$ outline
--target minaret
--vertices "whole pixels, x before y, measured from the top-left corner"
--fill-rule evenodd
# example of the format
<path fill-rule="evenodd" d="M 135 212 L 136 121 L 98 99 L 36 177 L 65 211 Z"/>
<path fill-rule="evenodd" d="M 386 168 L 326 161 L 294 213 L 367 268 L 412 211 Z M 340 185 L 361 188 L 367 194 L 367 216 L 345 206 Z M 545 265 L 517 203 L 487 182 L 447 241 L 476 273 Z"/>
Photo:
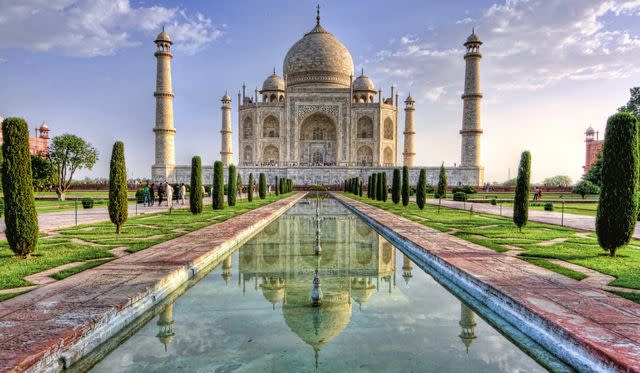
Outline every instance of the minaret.
<path fill-rule="evenodd" d="M 403 274 L 402 276 L 405 281 L 406 284 L 408 285 L 409 282 L 412 277 L 412 263 L 410 259 L 405 255 L 404 254 L 403 261 L 403 267 L 402 265 Z"/>
<path fill-rule="evenodd" d="M 221 99 L 222 104 L 221 109 L 222 114 L 221 137 L 221 142 L 222 140 L 220 155 L 221 153 L 221 160 L 225 166 L 229 166 L 232 162 L 232 143 L 231 120 L 231 98 L 225 91 L 225 95 Z"/>
<path fill-rule="evenodd" d="M 480 103 L 483 96 L 480 90 L 480 61 L 482 57 L 479 48 L 482 43 L 474 31 L 463 45 L 467 48 L 467 52 L 464 57 L 466 62 L 465 79 L 465 86 L 462 98 L 464 103 L 463 108 L 463 124 L 460 133 L 462 137 L 461 166 L 466 167 L 481 167 L 480 156 L 481 145 L 480 138 L 483 131 L 481 127 L 480 112 Z"/>
<path fill-rule="evenodd" d="M 159 328 L 158 334 L 156 336 L 164 346 L 166 352 L 167 351 L 167 347 L 171 342 L 174 336 L 173 327 L 174 320 L 173 319 L 173 303 L 171 303 L 166 305 L 162 312 L 160 313 L 158 318 L 157 325 Z"/>
<path fill-rule="evenodd" d="M 476 325 L 475 317 L 475 313 L 467 306 L 461 302 L 461 315 L 459 324 L 461 328 L 461 332 L 459 337 L 466 348 L 467 352 L 473 341 L 476 337 L 475 332 Z"/>
<path fill-rule="evenodd" d="M 414 137 L 415 133 L 414 122 L 414 114 L 415 110 L 414 105 L 415 102 L 409 93 L 409 95 L 405 101 L 405 120 L 404 143 L 404 154 L 403 152 L 404 164 L 402 165 L 409 167 L 413 167 L 414 165 L 415 150 L 414 149 Z"/>
<path fill-rule="evenodd" d="M 171 171 L 170 168 L 175 165 L 175 153 L 174 140 L 175 134 L 173 110 L 173 101 L 174 95 L 172 90 L 171 71 L 171 67 L 170 63 L 173 56 L 170 50 L 172 43 L 168 35 L 164 30 L 159 34 L 154 42 L 158 46 L 154 55 L 157 59 L 157 68 L 156 91 L 153 93 L 156 98 L 156 122 L 153 130 L 155 134 L 155 167 L 161 167 L 165 169 L 161 172 L 164 179 L 166 179 Z"/>
<path fill-rule="evenodd" d="M 232 268 L 231 255 L 230 255 L 223 261 L 222 266 L 222 277 L 227 285 L 232 278 Z"/>

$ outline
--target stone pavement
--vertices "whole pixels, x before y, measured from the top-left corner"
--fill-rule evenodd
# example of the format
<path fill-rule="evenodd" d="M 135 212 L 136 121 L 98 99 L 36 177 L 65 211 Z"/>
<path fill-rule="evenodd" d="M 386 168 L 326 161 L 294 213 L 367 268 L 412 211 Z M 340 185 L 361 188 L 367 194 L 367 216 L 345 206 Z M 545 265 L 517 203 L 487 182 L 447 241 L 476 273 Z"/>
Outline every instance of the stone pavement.
<path fill-rule="evenodd" d="M 71 210 L 65 211 L 45 213 L 38 215 L 39 226 L 39 230 L 46 233 L 58 229 L 76 225 L 76 211 Z M 92 223 L 109 220 L 109 216 L 107 207 L 95 207 L 91 209 L 83 209 L 80 202 L 78 203 L 77 220 L 77 225 Z M 166 205 L 160 206 L 155 205 L 150 207 L 146 207 L 141 204 L 137 205 L 129 201 L 128 209 L 129 217 L 134 216 L 165 211 L 169 208 Z M 4 219 L 0 219 L 0 240 L 6 239 L 5 233 L 5 223 Z M 185 208 L 189 207 L 187 200 L 185 205 L 174 204 L 174 208 Z M 205 205 L 211 203 L 211 197 L 204 198 Z"/>
<path fill-rule="evenodd" d="M 70 366 L 133 320 L 141 315 L 188 281 L 205 273 L 204 269 L 213 262 L 219 260 L 239 243 L 250 237 L 276 218 L 302 197 L 305 193 L 299 193 L 219 223 L 182 236 L 69 277 L 0 303 L 0 372 L 11 371 L 59 371 Z"/>
<path fill-rule="evenodd" d="M 358 202 L 341 195 L 333 195 L 386 234 L 394 243 L 404 247 L 448 280 L 459 286 L 556 355 L 581 371 L 613 371 L 640 372 L 640 305 L 602 290 L 592 284 L 579 282 L 517 259 L 435 230 L 364 203 Z"/>
<path fill-rule="evenodd" d="M 560 211 L 544 211 L 529 209 L 529 220 L 537 222 L 550 224 L 559 225 L 563 222 L 564 226 L 587 231 L 595 231 L 595 217 L 564 213 L 564 220 Z M 442 206 L 451 208 L 468 210 L 473 206 L 474 212 L 512 217 L 513 211 L 512 207 L 504 206 L 502 208 L 498 205 L 492 205 L 489 203 L 480 203 L 460 202 L 448 200 L 442 200 Z M 636 226 L 633 237 L 640 240 L 640 224 Z M 428 199 L 427 203 L 438 206 L 440 200 L 434 199 Z M 556 208 L 559 208 L 558 204 L 554 204 Z"/>

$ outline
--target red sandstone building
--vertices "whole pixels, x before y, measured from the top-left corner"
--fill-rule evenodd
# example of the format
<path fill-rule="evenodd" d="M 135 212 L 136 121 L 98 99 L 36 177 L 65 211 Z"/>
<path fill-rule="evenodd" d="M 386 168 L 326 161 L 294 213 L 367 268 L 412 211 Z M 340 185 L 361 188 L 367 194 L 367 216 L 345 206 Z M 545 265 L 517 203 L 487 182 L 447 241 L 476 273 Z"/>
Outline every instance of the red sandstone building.
<path fill-rule="evenodd" d="M 595 131 L 590 125 L 585 133 L 586 137 L 585 142 L 586 146 L 585 161 L 584 167 L 583 165 L 584 173 L 588 172 L 592 165 L 596 160 L 598 155 L 601 151 L 603 146 L 604 140 L 599 140 L 599 131 Z"/>
<path fill-rule="evenodd" d="M 45 158 L 48 154 L 49 144 L 49 129 L 46 123 L 43 122 L 41 126 L 35 129 L 35 136 L 29 136 L 29 148 L 30 154 L 35 155 L 40 155 Z M 0 144 L 3 144 L 2 132 L 0 129 Z M 2 121 L 2 117 L 0 117 L 0 124 Z"/>

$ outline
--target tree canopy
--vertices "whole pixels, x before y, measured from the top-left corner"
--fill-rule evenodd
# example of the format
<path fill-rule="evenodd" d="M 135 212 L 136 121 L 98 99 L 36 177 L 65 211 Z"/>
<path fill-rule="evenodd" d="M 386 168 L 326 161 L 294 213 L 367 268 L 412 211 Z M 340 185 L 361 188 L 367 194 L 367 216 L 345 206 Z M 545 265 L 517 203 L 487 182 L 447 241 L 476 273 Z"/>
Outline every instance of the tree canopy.
<path fill-rule="evenodd" d="M 569 176 L 565 175 L 556 175 L 556 176 L 545 178 L 542 183 L 543 186 L 550 187 L 568 187 L 572 185 L 573 184 L 572 180 Z"/>
<path fill-rule="evenodd" d="M 633 115 L 637 118 L 640 118 L 640 87 L 632 87 L 630 90 L 630 98 L 626 105 L 623 106 L 618 109 L 619 112 L 627 112 Z"/>
<path fill-rule="evenodd" d="M 68 189 L 76 171 L 85 168 L 91 170 L 95 164 L 98 158 L 98 152 L 92 145 L 76 135 L 68 134 L 63 134 L 52 139 L 49 151 L 49 158 L 54 168 L 57 178 L 57 183 L 56 192 L 60 199 L 64 199 L 64 194 Z"/>

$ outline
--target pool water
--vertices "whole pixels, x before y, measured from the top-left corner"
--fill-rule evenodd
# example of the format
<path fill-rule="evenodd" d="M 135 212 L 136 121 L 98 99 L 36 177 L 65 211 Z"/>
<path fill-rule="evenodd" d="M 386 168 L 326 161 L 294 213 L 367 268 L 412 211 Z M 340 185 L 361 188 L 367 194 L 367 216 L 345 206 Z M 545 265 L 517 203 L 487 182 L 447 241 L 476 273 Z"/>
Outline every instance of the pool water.
<path fill-rule="evenodd" d="M 289 372 L 344 372 L 348 371 L 371 372 L 525 372 L 546 371 L 537 362 L 494 328 L 360 219 L 334 200 L 326 199 L 317 203 L 311 199 L 299 203 L 230 255 L 216 268 L 172 303 L 166 304 L 155 317 L 93 367 L 94 372 Z M 319 230 L 321 256 L 314 255 L 317 223 Z M 317 307 L 310 296 L 316 281 Z"/>

